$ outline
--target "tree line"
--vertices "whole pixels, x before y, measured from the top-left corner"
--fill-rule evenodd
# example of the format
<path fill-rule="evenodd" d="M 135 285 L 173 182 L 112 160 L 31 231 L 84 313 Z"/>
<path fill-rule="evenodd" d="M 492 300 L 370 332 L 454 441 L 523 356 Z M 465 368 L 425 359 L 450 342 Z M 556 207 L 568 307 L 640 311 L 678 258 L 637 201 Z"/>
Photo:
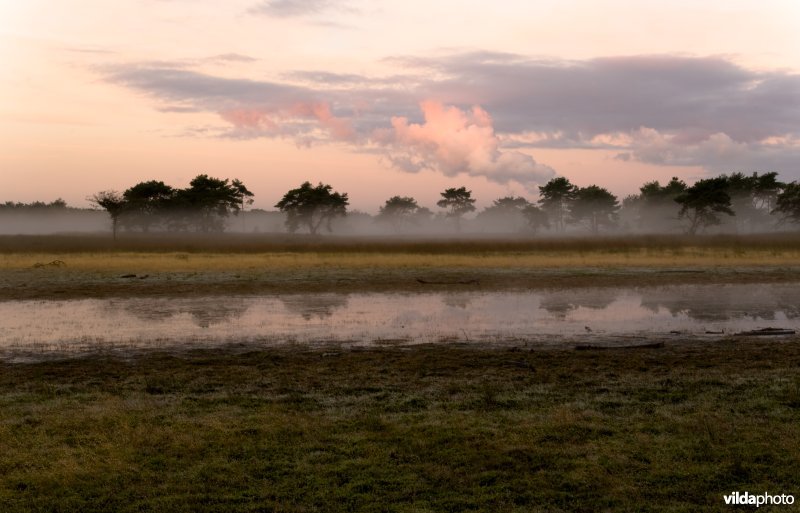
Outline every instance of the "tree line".
<path fill-rule="evenodd" d="M 0 212 L 34 213 L 49 212 L 55 212 L 64 211 L 71 208 L 67 204 L 65 200 L 59 198 L 49 203 L 40 201 L 36 201 L 29 203 L 7 201 L 3 203 L 0 203 Z"/>
<path fill-rule="evenodd" d="M 156 228 L 172 231 L 183 231 L 216 232 L 223 231 L 225 219 L 232 214 L 236 214 L 244 208 L 245 204 L 251 204 L 253 195 L 240 180 L 219 179 L 202 174 L 195 177 L 186 189 L 174 188 L 161 181 L 153 180 L 139 183 L 121 193 L 114 191 L 102 191 L 89 198 L 91 202 L 107 211 L 112 221 L 112 232 L 115 239 L 119 227 L 147 232 Z"/>
<path fill-rule="evenodd" d="M 540 197 L 534 203 L 523 197 L 508 196 L 494 200 L 492 204 L 476 215 L 478 221 L 534 233 L 545 230 L 563 234 L 570 227 L 581 227 L 595 234 L 619 227 L 653 231 L 681 229 L 691 235 L 730 219 L 738 230 L 752 231 L 779 227 L 787 223 L 800 224 L 800 184 L 779 182 L 776 172 L 746 174 L 737 172 L 699 180 L 690 186 L 675 176 L 663 186 L 656 180 L 640 186 L 639 193 L 624 198 L 622 202 L 606 189 L 597 185 L 578 187 L 564 177 L 556 177 L 538 188 Z M 123 192 L 103 191 L 91 196 L 90 201 L 107 211 L 111 218 L 114 237 L 119 227 L 147 232 L 151 229 L 210 232 L 224 231 L 226 217 L 239 214 L 252 201 L 253 195 L 239 179 L 217 179 L 201 173 L 184 189 L 173 188 L 159 181 L 141 182 Z M 285 214 L 285 224 L 289 232 L 305 231 L 315 235 L 321 230 L 333 231 L 333 220 L 348 215 L 349 194 L 337 192 L 329 184 L 304 182 L 299 187 L 286 192 L 275 207 Z M 455 231 L 460 231 L 463 216 L 476 210 L 472 191 L 460 187 L 445 189 L 436 205 L 443 211 L 435 213 L 409 196 L 393 196 L 385 201 L 374 220 L 399 233 L 412 230 L 438 217 L 450 220 Z"/>
<path fill-rule="evenodd" d="M 789 223 L 800 224 L 800 184 L 779 182 L 776 172 L 746 174 L 738 172 L 700 180 L 691 186 L 674 176 L 665 186 L 654 180 L 641 186 L 638 194 L 628 196 L 620 203 L 617 197 L 604 188 L 597 185 L 578 187 L 564 177 L 555 177 L 539 188 L 539 199 L 534 203 L 522 197 L 509 196 L 494 200 L 493 204 L 477 215 L 476 220 L 493 220 L 500 223 L 514 223 L 531 232 L 546 229 L 563 234 L 569 226 L 582 227 L 595 234 L 604 229 L 619 227 L 621 217 L 625 217 L 626 227 L 644 230 L 681 229 L 689 234 L 695 234 L 709 227 L 721 224 L 726 216 L 732 218 L 738 230 L 751 231 L 771 229 Z M 381 208 L 377 219 L 387 221 L 398 229 L 405 225 L 418 224 L 434 215 L 427 208 L 419 206 L 413 198 L 396 196 L 391 198 Z M 456 230 L 462 215 L 475 210 L 471 192 L 462 187 L 444 191 L 437 206 L 447 209 L 444 215 L 454 219 Z"/>

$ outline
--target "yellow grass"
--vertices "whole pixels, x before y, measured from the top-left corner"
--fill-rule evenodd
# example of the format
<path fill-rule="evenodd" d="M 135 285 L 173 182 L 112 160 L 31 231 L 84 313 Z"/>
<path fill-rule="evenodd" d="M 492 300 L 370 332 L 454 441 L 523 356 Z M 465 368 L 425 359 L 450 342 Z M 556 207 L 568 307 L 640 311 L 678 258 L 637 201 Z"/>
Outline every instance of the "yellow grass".
<path fill-rule="evenodd" d="M 47 264 L 54 261 L 63 261 L 65 265 L 59 269 L 87 271 L 131 271 L 167 272 L 234 271 L 241 270 L 339 268 L 344 269 L 457 268 L 559 268 L 602 267 L 606 268 L 696 266 L 770 266 L 797 265 L 800 261 L 800 251 L 792 249 L 740 249 L 688 247 L 677 249 L 634 249 L 626 251 L 560 251 L 486 252 L 467 254 L 396 253 L 328 252 L 304 252 L 230 253 L 160 253 L 138 252 L 103 253 L 13 253 L 0 255 L 0 270 L 30 269 L 38 264 Z"/>

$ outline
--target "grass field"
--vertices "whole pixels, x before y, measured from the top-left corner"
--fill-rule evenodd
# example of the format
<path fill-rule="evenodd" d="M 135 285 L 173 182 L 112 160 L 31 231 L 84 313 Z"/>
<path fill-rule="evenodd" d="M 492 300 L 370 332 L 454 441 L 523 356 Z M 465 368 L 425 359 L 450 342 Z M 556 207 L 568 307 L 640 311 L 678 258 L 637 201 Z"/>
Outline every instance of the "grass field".
<path fill-rule="evenodd" d="M 564 238 L 560 239 L 416 241 L 293 237 L 251 237 L 233 235 L 207 239 L 190 236 L 167 238 L 161 236 L 124 238 L 115 245 L 106 236 L 0 237 L 0 299 L 37 299 L 81 297 L 244 294 L 331 291 L 420 291 L 419 280 L 457 283 L 459 289 L 501 290 L 564 287 L 652 285 L 686 283 L 800 282 L 800 236 L 793 234 L 763 236 L 685 237 Z M 121 278 L 133 274 L 137 279 Z"/>
<path fill-rule="evenodd" d="M 368 268 L 392 269 L 403 268 L 529 268 L 618 267 L 716 266 L 725 265 L 763 266 L 792 265 L 800 263 L 800 250 L 707 248 L 694 246 L 676 249 L 629 249 L 622 251 L 596 249 L 583 251 L 555 250 L 499 251 L 481 250 L 470 253 L 385 252 L 327 252 L 323 251 L 250 253 L 228 253 L 142 252 L 22 253 L 0 254 L 0 270 L 29 269 L 37 265 L 61 260 L 71 270 L 121 272 L 133 269 L 150 272 L 185 272 L 198 271 L 326 268 L 330 269 L 345 268 L 359 269 Z"/>
<path fill-rule="evenodd" d="M 734 491 L 800 493 L 800 347 L 796 341 L 729 340 L 711 345 L 686 344 L 646 350 L 570 351 L 492 350 L 450 346 L 322 352 L 298 348 L 241 353 L 218 351 L 175 355 L 153 353 L 127 358 L 97 358 L 0 366 L 0 510 L 5 512 L 70 511 L 225 511 L 378 511 L 584 511 L 729 511 L 721 496 Z"/>

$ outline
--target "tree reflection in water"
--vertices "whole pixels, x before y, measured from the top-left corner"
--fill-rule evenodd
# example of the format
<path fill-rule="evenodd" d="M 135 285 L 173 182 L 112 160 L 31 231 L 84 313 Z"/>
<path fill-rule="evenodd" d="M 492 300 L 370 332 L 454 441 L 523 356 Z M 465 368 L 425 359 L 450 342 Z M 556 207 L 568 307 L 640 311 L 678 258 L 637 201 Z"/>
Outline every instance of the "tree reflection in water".
<path fill-rule="evenodd" d="M 306 294 L 302 295 L 282 296 L 278 299 L 280 299 L 287 311 L 300 316 L 307 321 L 316 318 L 320 320 L 331 317 L 336 310 L 346 308 L 348 304 L 348 295 L 344 294 Z"/>
<path fill-rule="evenodd" d="M 217 298 L 162 298 L 133 301 L 129 300 L 110 300 L 107 308 L 112 311 L 120 309 L 142 321 L 155 322 L 164 322 L 170 319 L 187 313 L 194 324 L 202 328 L 223 324 L 242 317 L 251 306 L 251 302 L 241 297 L 221 296 Z"/>
<path fill-rule="evenodd" d="M 621 289 L 606 288 L 602 289 L 583 289 L 567 290 L 543 293 L 540 308 L 545 310 L 556 318 L 562 320 L 566 319 L 569 313 L 581 307 L 601 310 L 606 308 L 619 298 L 622 293 Z"/>
<path fill-rule="evenodd" d="M 797 287 L 789 285 L 753 285 L 747 286 L 731 285 L 701 286 L 677 286 L 652 289 L 648 288 L 638 289 L 641 296 L 641 306 L 655 313 L 664 308 L 674 316 L 685 315 L 695 320 L 718 322 L 740 318 L 758 318 L 773 321 L 778 313 L 783 313 L 788 320 L 800 317 L 800 305 L 797 301 Z"/>

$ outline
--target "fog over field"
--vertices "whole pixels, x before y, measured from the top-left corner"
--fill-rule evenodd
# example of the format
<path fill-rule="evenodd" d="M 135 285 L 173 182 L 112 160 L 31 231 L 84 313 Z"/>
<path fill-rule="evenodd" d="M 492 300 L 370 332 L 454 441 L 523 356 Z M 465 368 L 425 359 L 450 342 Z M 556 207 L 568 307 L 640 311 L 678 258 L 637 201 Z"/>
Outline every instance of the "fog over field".
<path fill-rule="evenodd" d="M 563 233 L 546 230 L 533 232 L 525 227 L 524 220 L 515 216 L 497 219 L 467 218 L 462 221 L 460 231 L 455 230 L 451 221 L 445 218 L 437 218 L 423 224 L 405 226 L 399 230 L 381 223 L 368 214 L 354 213 L 333 222 L 333 235 L 354 236 L 398 237 L 408 239 L 417 236 L 424 238 L 444 236 L 459 238 L 494 236 L 518 238 L 540 238 L 570 236 L 592 236 L 591 231 L 584 226 L 571 226 Z M 105 212 L 89 210 L 79 210 L 65 213 L 28 213 L 0 214 L 0 235 L 92 234 L 110 233 L 110 222 Z M 226 221 L 225 233 L 286 234 L 287 230 L 284 225 L 285 215 L 278 212 L 247 212 Z M 629 223 L 603 231 L 609 235 L 640 234 L 684 234 L 684 226 L 679 220 L 667 218 L 660 222 L 652 222 L 642 228 Z M 766 224 L 761 226 L 740 228 L 735 222 L 730 222 L 708 229 L 705 233 L 771 233 L 786 230 L 783 226 Z M 121 236 L 140 232 L 122 230 Z M 150 233 L 169 233 L 162 230 L 154 230 Z M 210 233 L 203 236 L 211 238 L 216 234 Z"/>
<path fill-rule="evenodd" d="M 418 236 L 424 238 L 445 236 L 462 238 L 496 236 L 519 238 L 539 238 L 570 236 L 643 234 L 685 234 L 691 223 L 678 217 L 679 205 L 661 204 L 652 206 L 624 202 L 609 224 L 599 226 L 595 233 L 587 220 L 567 222 L 562 231 L 550 226 L 532 226 L 520 207 L 489 208 L 463 216 L 457 223 L 443 211 L 421 217 L 408 216 L 395 219 L 387 219 L 378 214 L 351 211 L 330 221 L 330 231 L 326 226 L 319 231 L 319 236 L 363 236 L 413 238 Z M 60 208 L 27 208 L 5 209 L 0 204 L 0 235 L 94 234 L 111 233 L 111 221 L 107 212 L 98 209 Z M 221 223 L 217 230 L 205 231 L 196 229 L 202 217 L 199 213 L 183 215 L 184 228 L 176 229 L 155 223 L 145 231 L 154 234 L 175 233 L 194 234 L 209 237 L 222 233 L 286 234 L 291 232 L 286 225 L 287 215 L 281 212 L 256 209 L 237 212 L 220 218 Z M 769 233 L 795 230 L 797 225 L 763 209 L 739 207 L 733 210 L 736 215 L 720 215 L 718 224 L 712 224 L 697 232 L 711 234 L 732 234 Z M 126 225 L 123 218 L 119 231 L 120 235 L 146 233 L 140 226 Z M 308 233 L 301 227 L 296 233 Z"/>

